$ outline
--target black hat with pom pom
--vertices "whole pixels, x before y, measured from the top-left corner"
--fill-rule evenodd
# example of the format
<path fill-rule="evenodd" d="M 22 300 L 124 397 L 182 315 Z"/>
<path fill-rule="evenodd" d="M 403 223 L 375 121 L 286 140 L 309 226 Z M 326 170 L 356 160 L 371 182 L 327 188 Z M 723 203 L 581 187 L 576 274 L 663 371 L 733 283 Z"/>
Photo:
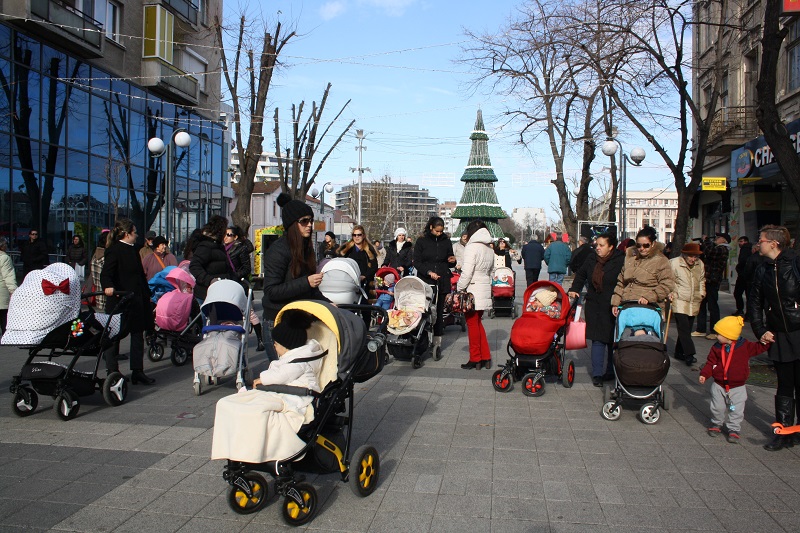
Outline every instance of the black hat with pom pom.
<path fill-rule="evenodd" d="M 273 341 L 291 350 L 304 345 L 307 341 L 307 331 L 314 319 L 312 315 L 302 310 L 291 309 L 284 312 L 281 317 L 281 321 L 274 327 L 271 333 Z"/>
<path fill-rule="evenodd" d="M 305 203 L 298 200 L 293 200 L 287 193 L 281 193 L 275 202 L 281 207 L 281 214 L 284 230 L 288 230 L 289 227 L 302 217 L 307 216 L 313 217 L 313 210 Z"/>

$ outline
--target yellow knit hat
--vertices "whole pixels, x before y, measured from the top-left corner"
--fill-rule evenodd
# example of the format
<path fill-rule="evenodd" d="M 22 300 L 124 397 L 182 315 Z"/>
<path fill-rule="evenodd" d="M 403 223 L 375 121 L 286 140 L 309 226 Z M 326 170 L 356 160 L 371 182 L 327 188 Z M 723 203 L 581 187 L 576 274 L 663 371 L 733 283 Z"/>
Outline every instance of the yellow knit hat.
<path fill-rule="evenodd" d="M 717 333 L 735 342 L 741 335 L 744 324 L 744 319 L 740 316 L 728 316 L 720 320 L 715 324 L 714 329 Z"/>

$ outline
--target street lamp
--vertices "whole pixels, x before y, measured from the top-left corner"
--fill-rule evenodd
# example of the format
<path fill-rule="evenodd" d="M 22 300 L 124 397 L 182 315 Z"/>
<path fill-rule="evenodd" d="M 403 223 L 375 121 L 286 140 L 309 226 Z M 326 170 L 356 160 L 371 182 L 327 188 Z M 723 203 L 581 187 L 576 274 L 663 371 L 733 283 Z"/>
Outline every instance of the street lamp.
<path fill-rule="evenodd" d="M 170 142 L 166 143 L 160 138 L 156 137 L 149 139 L 147 147 L 155 159 L 166 154 L 165 185 L 165 203 L 167 207 L 165 219 L 165 237 L 170 241 L 172 237 L 174 190 L 174 146 L 182 148 L 187 148 L 191 143 L 191 136 L 186 130 L 182 128 L 175 129 L 170 138 Z"/>
<path fill-rule="evenodd" d="M 332 193 L 334 189 L 332 182 L 328 182 L 323 185 L 322 191 L 320 191 L 314 187 L 311 191 L 311 196 L 315 199 L 319 197 L 320 199 L 320 214 L 324 214 L 325 200 L 325 193 Z"/>
<path fill-rule="evenodd" d="M 633 148 L 630 152 L 630 157 L 626 154 L 620 141 L 614 137 L 609 137 L 603 144 L 601 148 L 603 154 L 610 157 L 615 155 L 619 146 L 621 154 L 621 169 L 620 180 L 621 184 L 620 207 L 620 218 L 621 230 L 619 233 L 620 239 L 627 238 L 627 161 L 636 166 L 641 166 L 646 154 L 643 148 L 639 147 Z"/>
<path fill-rule="evenodd" d="M 363 150 L 367 150 L 363 145 L 363 141 L 366 136 L 363 129 L 358 129 L 356 132 L 356 137 L 358 140 L 359 144 L 355 149 L 359 151 L 359 161 L 358 168 L 350 168 L 351 172 L 358 171 L 358 213 L 357 219 L 359 226 L 362 222 L 362 177 L 364 171 L 371 172 L 371 169 L 367 167 L 365 169 L 362 165 L 362 160 Z"/>

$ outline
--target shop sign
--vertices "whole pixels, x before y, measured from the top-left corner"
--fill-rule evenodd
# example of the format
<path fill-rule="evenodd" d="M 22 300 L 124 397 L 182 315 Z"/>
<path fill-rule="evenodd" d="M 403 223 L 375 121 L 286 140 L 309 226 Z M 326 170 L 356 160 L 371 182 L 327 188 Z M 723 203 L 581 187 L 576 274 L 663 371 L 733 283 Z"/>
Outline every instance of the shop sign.
<path fill-rule="evenodd" d="M 702 183 L 701 190 L 706 191 L 725 191 L 727 188 L 727 177 L 702 177 Z"/>
<path fill-rule="evenodd" d="M 740 185 L 751 184 L 762 178 L 770 177 L 779 173 L 779 169 L 772 152 L 764 137 L 761 136 L 748 142 L 731 152 L 731 187 L 739 186 L 739 180 L 743 180 Z M 798 154 L 800 154 L 800 118 L 786 125 L 791 140 Z M 798 12 L 800 12 L 800 0 L 794 1 L 798 6 Z"/>
<path fill-rule="evenodd" d="M 783 7 L 782 14 L 800 13 L 800 0 L 783 0 Z"/>

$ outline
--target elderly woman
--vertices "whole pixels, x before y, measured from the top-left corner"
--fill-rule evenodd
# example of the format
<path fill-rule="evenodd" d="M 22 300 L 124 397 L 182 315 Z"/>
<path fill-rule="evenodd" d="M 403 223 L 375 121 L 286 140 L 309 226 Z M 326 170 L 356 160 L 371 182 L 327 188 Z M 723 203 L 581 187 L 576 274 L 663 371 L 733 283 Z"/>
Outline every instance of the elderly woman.
<path fill-rule="evenodd" d="M 678 339 L 676 343 L 674 354 L 675 359 L 684 360 L 688 367 L 696 362 L 695 347 L 691 335 L 693 322 L 699 311 L 701 302 L 705 295 L 705 271 L 703 262 L 698 259 L 702 252 L 699 243 L 688 243 L 681 249 L 681 256 L 671 259 L 670 264 L 675 280 L 675 288 L 669 297 L 678 332 Z"/>
<path fill-rule="evenodd" d="M 413 247 L 411 243 L 406 240 L 407 236 L 404 228 L 401 227 L 396 229 L 394 235 L 396 239 L 386 246 L 386 256 L 381 266 L 391 267 L 396 269 L 403 276 L 408 275 L 410 269 L 412 265 L 413 251 Z"/>
<path fill-rule="evenodd" d="M 668 296 L 674 288 L 674 276 L 668 260 L 662 253 L 663 244 L 656 241 L 657 237 L 656 231 L 650 227 L 645 227 L 637 233 L 635 246 L 627 249 L 623 268 L 619 275 L 615 289 L 611 300 L 612 312 L 616 318 L 619 312 L 618 306 L 622 302 L 635 301 L 641 304 L 654 304 L 663 307 Z"/>
<path fill-rule="evenodd" d="M 602 387 L 603 381 L 613 379 L 612 364 L 614 333 L 614 318 L 612 314 L 610 302 L 625 260 L 625 253 L 616 249 L 617 243 L 616 234 L 604 233 L 597 237 L 594 253 L 587 258 L 577 272 L 569 292 L 570 298 L 576 298 L 586 284 L 587 289 L 585 304 L 586 337 L 592 341 L 591 355 L 592 367 L 592 384 L 597 387 Z"/>
<path fill-rule="evenodd" d="M 7 321 L 7 315 L 11 296 L 17 287 L 16 276 L 12 259 L 7 253 L 7 241 L 4 237 L 0 237 L 0 334 L 5 332 Z"/>
<path fill-rule="evenodd" d="M 459 279 L 457 288 L 472 293 L 475 301 L 475 309 L 465 313 L 469 340 L 469 362 L 461 365 L 461 369 L 472 369 L 491 368 L 491 352 L 485 330 L 481 320 L 484 311 L 491 308 L 492 304 L 491 295 L 491 278 L 494 265 L 494 254 L 488 245 L 492 242 L 492 237 L 484 222 L 480 220 L 474 220 L 467 227 L 468 242 L 464 251 L 461 277 Z"/>

